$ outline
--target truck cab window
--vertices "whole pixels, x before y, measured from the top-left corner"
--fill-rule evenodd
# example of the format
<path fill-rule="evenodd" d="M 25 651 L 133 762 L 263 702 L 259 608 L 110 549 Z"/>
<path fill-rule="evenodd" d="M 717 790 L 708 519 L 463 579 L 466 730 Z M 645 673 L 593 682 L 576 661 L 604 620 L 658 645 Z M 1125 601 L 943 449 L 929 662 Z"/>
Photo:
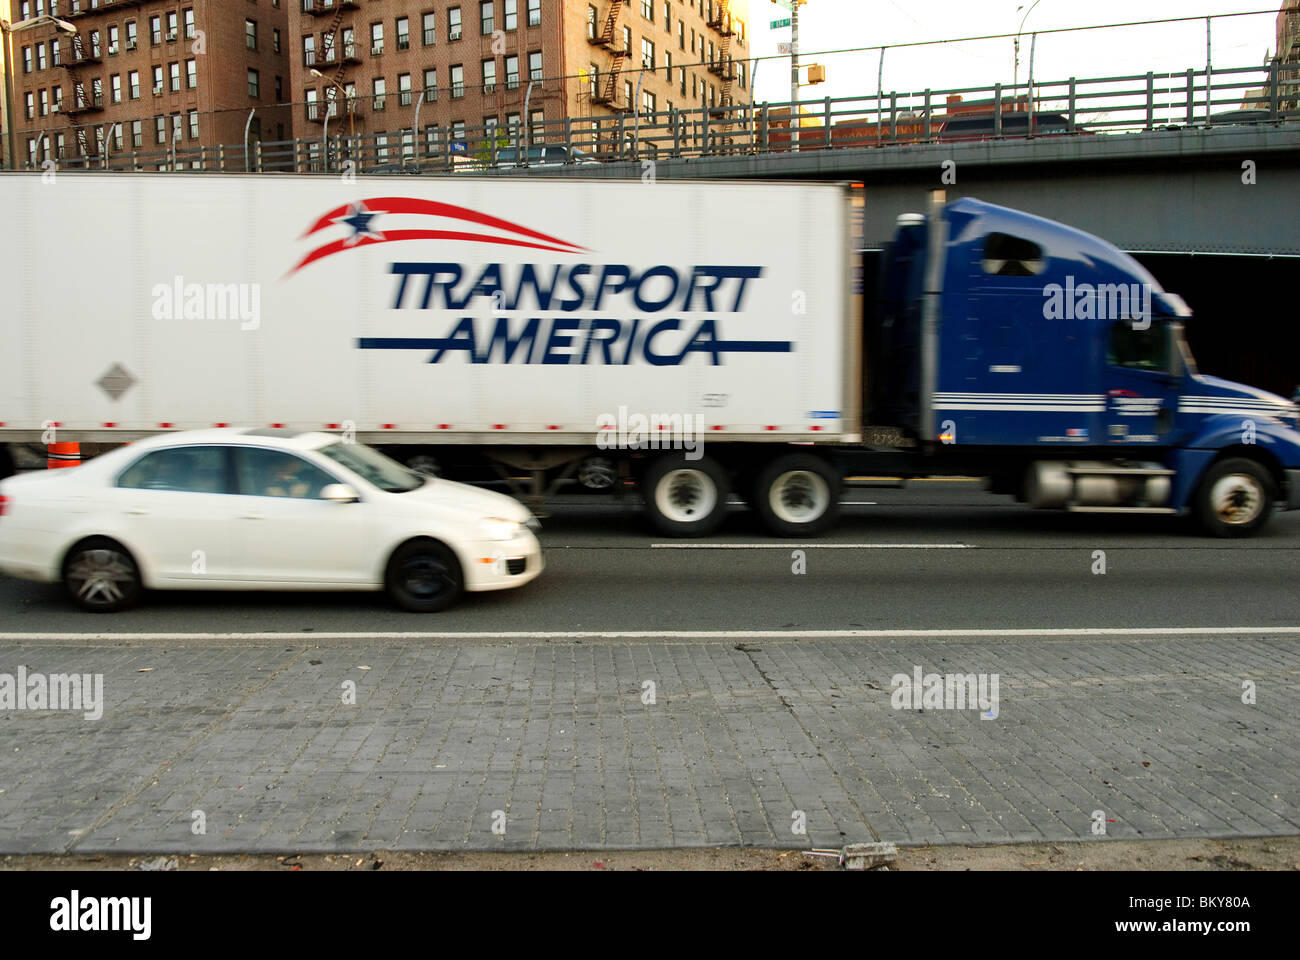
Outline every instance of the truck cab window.
<path fill-rule="evenodd" d="M 1042 249 L 1039 245 L 1025 239 L 1001 233 L 991 233 L 986 237 L 982 266 L 985 273 L 1002 276 L 1034 276 L 1042 273 L 1046 266 Z"/>
<path fill-rule="evenodd" d="M 1170 352 L 1171 340 L 1168 324 L 1151 324 L 1147 329 L 1135 329 L 1131 322 L 1119 322 L 1112 325 L 1106 361 L 1111 365 L 1133 369 L 1163 372 L 1170 370 Z"/>

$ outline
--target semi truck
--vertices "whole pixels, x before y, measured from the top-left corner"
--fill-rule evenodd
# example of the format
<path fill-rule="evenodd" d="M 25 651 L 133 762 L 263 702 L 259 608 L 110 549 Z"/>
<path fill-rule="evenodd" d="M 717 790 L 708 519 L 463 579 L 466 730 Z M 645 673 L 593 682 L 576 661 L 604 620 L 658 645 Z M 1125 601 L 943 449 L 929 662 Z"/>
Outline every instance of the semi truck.
<path fill-rule="evenodd" d="M 974 476 L 1037 509 L 1191 515 L 1213 536 L 1245 536 L 1260 530 L 1277 507 L 1300 508 L 1300 409 L 1287 398 L 1200 374 L 1183 335 L 1190 309 L 1130 256 L 1103 240 L 1059 223 L 967 197 L 919 196 L 919 213 L 902 216 L 867 285 L 853 227 L 864 198 L 850 185 L 813 183 L 61 173 L 0 175 L 0 200 L 8 219 L 0 276 L 9 299 L 0 362 L 0 441 L 11 451 L 74 442 L 96 450 L 163 432 L 223 425 L 338 432 L 346 439 L 375 445 L 420 472 L 495 477 L 537 510 L 564 485 L 636 491 L 652 526 L 667 536 L 705 536 L 720 528 L 733 495 L 747 502 L 774 536 L 813 537 L 835 522 L 844 477 Z M 0 475 L 15 461 L 0 447 Z"/>

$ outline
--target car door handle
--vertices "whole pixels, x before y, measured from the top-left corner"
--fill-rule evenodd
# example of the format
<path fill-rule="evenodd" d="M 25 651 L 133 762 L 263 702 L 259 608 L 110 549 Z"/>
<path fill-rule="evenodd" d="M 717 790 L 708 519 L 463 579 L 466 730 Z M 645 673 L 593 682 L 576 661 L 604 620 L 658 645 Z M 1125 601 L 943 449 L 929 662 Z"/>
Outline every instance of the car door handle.
<path fill-rule="evenodd" d="M 240 519 L 255 520 L 260 520 L 265 519 L 265 515 L 260 513 L 250 513 L 246 514 L 240 515 Z"/>
<path fill-rule="evenodd" d="M 142 516 L 151 514 L 151 510 L 141 507 L 137 507 L 135 508 L 129 508 L 126 512 L 131 515 L 138 515 Z"/>

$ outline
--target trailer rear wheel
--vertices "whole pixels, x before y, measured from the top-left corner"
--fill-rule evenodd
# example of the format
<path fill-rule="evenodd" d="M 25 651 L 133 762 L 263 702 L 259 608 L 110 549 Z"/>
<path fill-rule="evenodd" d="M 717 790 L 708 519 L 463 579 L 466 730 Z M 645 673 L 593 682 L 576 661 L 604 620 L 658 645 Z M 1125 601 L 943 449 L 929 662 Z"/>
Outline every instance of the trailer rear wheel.
<path fill-rule="evenodd" d="M 1218 537 L 1243 537 L 1252 535 L 1260 529 L 1271 516 L 1273 504 L 1273 483 L 1268 471 L 1256 461 L 1242 458 L 1234 458 L 1214 464 L 1207 470 L 1197 490 L 1195 501 L 1196 514 L 1206 532 Z"/>
<path fill-rule="evenodd" d="M 756 479 L 753 503 L 767 529 L 774 535 L 785 537 L 813 536 L 822 532 L 834 522 L 839 512 L 840 476 L 829 464 L 819 457 L 805 454 L 781 456 L 763 468 Z"/>
<path fill-rule="evenodd" d="M 644 477 L 643 486 L 647 516 L 658 531 L 671 537 L 695 537 L 707 535 L 717 530 L 725 518 L 728 486 L 726 475 L 716 462 L 707 457 L 692 461 L 680 454 L 662 456 L 651 464 Z"/>

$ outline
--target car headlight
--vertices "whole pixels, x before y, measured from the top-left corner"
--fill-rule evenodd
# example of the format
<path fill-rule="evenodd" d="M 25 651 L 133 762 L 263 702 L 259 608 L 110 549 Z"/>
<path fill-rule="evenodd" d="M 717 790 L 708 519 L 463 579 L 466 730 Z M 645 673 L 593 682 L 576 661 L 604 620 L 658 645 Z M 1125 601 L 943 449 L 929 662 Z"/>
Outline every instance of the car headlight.
<path fill-rule="evenodd" d="M 481 529 L 486 539 L 498 541 L 510 540 L 517 536 L 522 529 L 522 525 L 517 521 L 496 517 L 484 518 L 480 523 Z"/>

